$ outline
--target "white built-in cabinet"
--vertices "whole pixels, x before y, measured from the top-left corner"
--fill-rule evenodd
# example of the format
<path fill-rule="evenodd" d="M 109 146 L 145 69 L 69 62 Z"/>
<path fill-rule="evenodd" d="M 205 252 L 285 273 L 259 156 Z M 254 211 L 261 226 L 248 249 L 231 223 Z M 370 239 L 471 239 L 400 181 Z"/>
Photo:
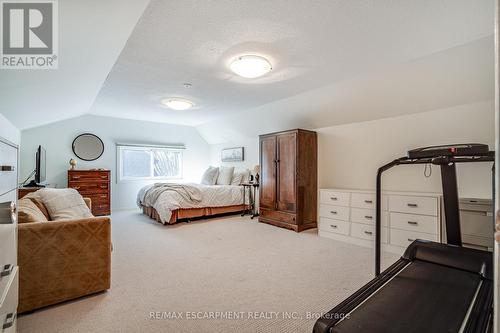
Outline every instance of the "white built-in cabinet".
<path fill-rule="evenodd" d="M 16 332 L 17 311 L 18 299 L 18 277 L 17 254 L 17 213 L 16 209 L 17 195 L 18 147 L 0 138 L 0 333 L 12 333 Z"/>
<path fill-rule="evenodd" d="M 441 237 L 441 194 L 433 193 L 383 192 L 381 200 L 382 214 L 382 224 L 381 237 L 383 250 L 401 255 L 408 245 L 416 239 L 439 241 Z M 321 189 L 319 194 L 320 198 L 319 203 L 318 232 L 320 236 L 367 247 L 373 247 L 375 236 L 375 191 L 336 189 Z"/>

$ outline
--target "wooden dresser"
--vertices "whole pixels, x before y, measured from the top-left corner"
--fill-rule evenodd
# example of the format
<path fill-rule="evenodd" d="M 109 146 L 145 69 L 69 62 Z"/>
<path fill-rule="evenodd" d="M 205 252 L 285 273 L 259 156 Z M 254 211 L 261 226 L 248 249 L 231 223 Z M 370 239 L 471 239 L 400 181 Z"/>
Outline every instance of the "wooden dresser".
<path fill-rule="evenodd" d="M 0 138 L 0 332 L 9 333 L 15 333 L 16 329 L 18 298 L 18 273 L 19 269 L 17 265 L 17 211 L 16 206 L 17 202 L 18 152 L 18 146 Z"/>
<path fill-rule="evenodd" d="M 110 179 L 111 179 L 110 170 L 68 170 L 68 187 L 78 190 L 82 196 L 90 198 L 92 201 L 92 212 L 94 216 L 111 215 L 111 202 Z"/>
<path fill-rule="evenodd" d="M 317 227 L 317 132 L 298 129 L 283 132 L 269 134 L 260 136 L 260 167 L 261 171 L 260 186 L 260 198 L 259 221 L 290 229 L 299 232 L 306 229 Z"/>

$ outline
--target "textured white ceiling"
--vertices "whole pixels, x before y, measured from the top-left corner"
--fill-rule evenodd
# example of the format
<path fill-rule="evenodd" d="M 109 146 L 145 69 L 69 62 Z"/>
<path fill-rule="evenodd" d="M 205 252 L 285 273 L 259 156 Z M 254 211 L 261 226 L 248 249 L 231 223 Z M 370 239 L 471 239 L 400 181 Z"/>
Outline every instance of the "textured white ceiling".
<path fill-rule="evenodd" d="M 200 1 L 192 0 L 177 0 L 165 1 L 153 0 L 145 11 L 92 107 L 91 113 L 109 116 L 191 125 L 196 125 L 256 108 L 303 93 L 372 73 L 404 64 L 493 34 L 494 0 L 376 0 L 318 0 L 314 1 L 290 0 L 257 1 L 235 0 Z M 227 69 L 227 63 L 236 56 L 247 52 L 262 54 L 270 58 L 275 68 L 270 75 L 254 80 L 239 79 Z M 197 107 L 188 111 L 174 111 L 162 107 L 159 102 L 162 97 L 177 96 L 192 99 Z M 373 110 L 366 106 L 356 114 L 356 120 L 373 118 Z M 321 118 L 315 118 L 309 113 L 296 115 L 304 122 L 322 122 Z M 349 121 L 352 117 L 340 113 L 336 117 Z M 407 78 L 401 76 L 395 85 L 404 84 Z M 328 95 L 319 96 L 323 104 L 328 103 Z M 188 90 L 182 86 L 186 81 L 193 85 Z M 407 70 L 404 75 L 420 75 Z M 471 63 L 485 60 L 470 58 Z M 288 105 L 282 102 L 280 106 L 286 110 Z M 413 91 L 416 97 L 420 91 Z"/>
<path fill-rule="evenodd" d="M 59 70 L 0 70 L 0 112 L 19 128 L 23 129 L 81 115 L 88 112 L 109 72 L 119 55 L 136 23 L 150 0 L 59 0 Z"/>

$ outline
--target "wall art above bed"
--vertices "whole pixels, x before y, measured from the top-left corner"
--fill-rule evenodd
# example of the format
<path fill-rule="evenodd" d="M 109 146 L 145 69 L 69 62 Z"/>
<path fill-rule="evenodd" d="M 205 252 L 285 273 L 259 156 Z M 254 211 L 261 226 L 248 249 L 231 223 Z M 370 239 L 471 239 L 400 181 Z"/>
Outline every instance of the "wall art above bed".
<path fill-rule="evenodd" d="M 244 147 L 235 147 L 233 148 L 228 148 L 222 149 L 221 154 L 221 161 L 224 162 L 239 162 L 244 160 Z"/>

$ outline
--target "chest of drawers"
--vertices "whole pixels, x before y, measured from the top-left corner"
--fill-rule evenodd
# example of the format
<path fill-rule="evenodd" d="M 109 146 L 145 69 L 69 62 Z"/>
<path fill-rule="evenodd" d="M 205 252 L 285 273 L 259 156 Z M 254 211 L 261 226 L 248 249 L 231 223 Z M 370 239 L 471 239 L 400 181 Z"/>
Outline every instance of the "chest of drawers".
<path fill-rule="evenodd" d="M 16 326 L 18 299 L 18 277 L 17 254 L 17 213 L 16 209 L 17 199 L 17 181 L 18 159 L 18 147 L 0 138 L 0 328 L 2 332 L 16 332 Z"/>
<path fill-rule="evenodd" d="M 92 212 L 94 216 L 111 215 L 111 198 L 110 181 L 111 177 L 110 170 L 68 170 L 68 187 L 76 189 L 82 196 L 90 198 L 92 202 Z"/>
<path fill-rule="evenodd" d="M 415 239 L 423 239 L 435 241 L 439 241 L 441 232 L 441 218 L 440 195 L 431 193 L 384 192 L 382 196 L 382 226 L 381 237 L 384 250 L 398 254 L 402 254 L 408 245 Z M 374 247 L 375 225 L 375 193 L 370 191 L 335 189 L 321 189 L 320 193 L 319 214 L 319 235 L 322 236 L 363 246 Z"/>

